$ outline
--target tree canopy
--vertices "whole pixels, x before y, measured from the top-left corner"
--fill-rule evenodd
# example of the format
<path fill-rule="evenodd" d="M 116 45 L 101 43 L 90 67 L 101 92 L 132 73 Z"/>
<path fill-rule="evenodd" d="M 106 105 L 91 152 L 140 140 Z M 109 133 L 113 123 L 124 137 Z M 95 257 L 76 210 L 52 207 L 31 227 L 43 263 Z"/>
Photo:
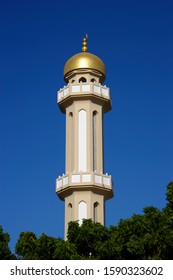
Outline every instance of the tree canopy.
<path fill-rule="evenodd" d="M 0 259 L 3 260 L 9 260 L 16 259 L 15 255 L 12 254 L 8 244 L 10 240 L 10 237 L 8 233 L 4 233 L 2 226 L 0 226 Z"/>
<path fill-rule="evenodd" d="M 143 208 L 143 214 L 139 215 L 135 214 L 130 218 L 122 220 L 115 226 L 111 226 L 107 228 L 98 223 L 95 223 L 90 219 L 83 220 L 81 227 L 76 220 L 76 222 L 70 222 L 68 228 L 67 241 L 65 241 L 60 238 L 55 238 L 42 234 L 38 239 L 33 232 L 22 232 L 19 237 L 15 250 L 18 259 L 30 260 L 31 259 L 49 260 L 58 259 L 62 260 L 85 259 L 108 259 L 131 260 L 137 259 L 144 260 L 160 259 L 165 260 L 173 259 L 173 182 L 170 182 L 167 187 L 166 193 L 167 205 L 161 210 L 160 210 L 152 206 Z M 2 227 L 0 227 L 0 259 L 7 259 L 14 258 L 8 247 L 9 237 L 9 233 L 3 233 Z"/>

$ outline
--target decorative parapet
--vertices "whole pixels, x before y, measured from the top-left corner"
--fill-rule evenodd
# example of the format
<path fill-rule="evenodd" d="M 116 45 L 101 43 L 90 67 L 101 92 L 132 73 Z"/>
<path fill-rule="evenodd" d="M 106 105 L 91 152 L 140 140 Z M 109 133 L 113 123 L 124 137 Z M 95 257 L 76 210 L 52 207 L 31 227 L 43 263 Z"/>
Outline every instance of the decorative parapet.
<path fill-rule="evenodd" d="M 110 175 L 106 174 L 99 173 L 93 172 L 82 172 L 76 173 L 77 172 L 74 173 L 64 174 L 56 179 L 56 191 L 57 193 L 62 190 L 68 187 L 79 186 L 88 186 L 92 185 L 97 186 L 108 189 L 112 190 L 112 178 Z"/>
<path fill-rule="evenodd" d="M 80 83 L 78 84 L 74 83 L 70 83 L 62 89 L 60 89 L 57 93 L 57 101 L 58 103 L 62 101 L 66 98 L 77 94 L 93 94 L 97 96 L 105 98 L 106 100 L 110 100 L 110 89 L 107 87 L 100 84 L 98 84 L 90 82 L 91 83 Z"/>

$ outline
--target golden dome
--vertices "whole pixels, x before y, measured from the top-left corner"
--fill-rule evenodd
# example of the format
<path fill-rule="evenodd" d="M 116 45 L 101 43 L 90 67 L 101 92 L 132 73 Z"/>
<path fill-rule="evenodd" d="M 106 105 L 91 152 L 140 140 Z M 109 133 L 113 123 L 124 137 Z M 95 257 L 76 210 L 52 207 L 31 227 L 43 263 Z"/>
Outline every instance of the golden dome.
<path fill-rule="evenodd" d="M 87 52 L 87 42 L 86 44 L 87 37 L 83 39 L 83 43 L 82 52 L 79 53 L 71 57 L 66 63 L 64 67 L 64 78 L 67 83 L 68 81 L 68 77 L 70 73 L 71 72 L 77 70 L 94 70 L 96 73 L 99 72 L 100 80 L 101 84 L 105 79 L 106 74 L 105 67 L 105 66 L 103 62 L 100 58 L 93 54 Z"/>

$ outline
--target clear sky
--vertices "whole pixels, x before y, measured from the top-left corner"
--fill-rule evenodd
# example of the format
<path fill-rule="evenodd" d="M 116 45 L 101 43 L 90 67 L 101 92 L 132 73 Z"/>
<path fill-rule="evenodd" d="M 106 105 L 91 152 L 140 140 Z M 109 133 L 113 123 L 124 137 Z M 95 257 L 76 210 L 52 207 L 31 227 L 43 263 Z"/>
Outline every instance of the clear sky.
<path fill-rule="evenodd" d="M 105 172 L 112 175 L 114 183 L 114 198 L 106 202 L 106 226 L 116 225 L 120 218 L 129 218 L 133 213 L 141 215 L 143 207 L 152 205 L 162 209 L 166 202 L 165 197 L 166 185 L 173 180 L 173 18 L 173 2 L 167 0 L 115 1 L 79 1 L 37 0 L 23 1 L 1 0 L 0 17 L 1 42 L 0 47 L 0 74 L 1 78 L 0 85 L 0 121 L 1 125 L 0 152 L 0 223 L 11 236 L 10 248 L 13 248 L 21 231 L 34 231 L 38 237 L 43 233 L 51 236 L 63 238 L 64 228 L 64 204 L 55 194 L 55 179 L 65 171 L 65 116 L 60 111 L 56 103 L 56 92 L 65 85 L 63 78 L 63 68 L 66 61 L 73 55 L 81 51 L 82 38 L 88 33 L 88 51 L 99 56 L 105 62 L 107 73 L 105 84 L 111 89 L 112 103 L 112 110 L 104 116 L 104 140 Z"/>

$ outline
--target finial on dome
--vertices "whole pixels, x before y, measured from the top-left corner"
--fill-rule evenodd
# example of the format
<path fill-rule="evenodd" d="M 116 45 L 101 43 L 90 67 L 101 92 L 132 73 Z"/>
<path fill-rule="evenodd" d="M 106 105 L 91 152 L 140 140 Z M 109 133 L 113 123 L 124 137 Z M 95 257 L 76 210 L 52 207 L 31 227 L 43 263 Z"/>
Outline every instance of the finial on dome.
<path fill-rule="evenodd" d="M 88 48 L 87 47 L 87 42 L 88 36 L 86 33 L 86 37 L 83 39 L 82 46 L 82 50 L 83 52 L 87 52 Z"/>

